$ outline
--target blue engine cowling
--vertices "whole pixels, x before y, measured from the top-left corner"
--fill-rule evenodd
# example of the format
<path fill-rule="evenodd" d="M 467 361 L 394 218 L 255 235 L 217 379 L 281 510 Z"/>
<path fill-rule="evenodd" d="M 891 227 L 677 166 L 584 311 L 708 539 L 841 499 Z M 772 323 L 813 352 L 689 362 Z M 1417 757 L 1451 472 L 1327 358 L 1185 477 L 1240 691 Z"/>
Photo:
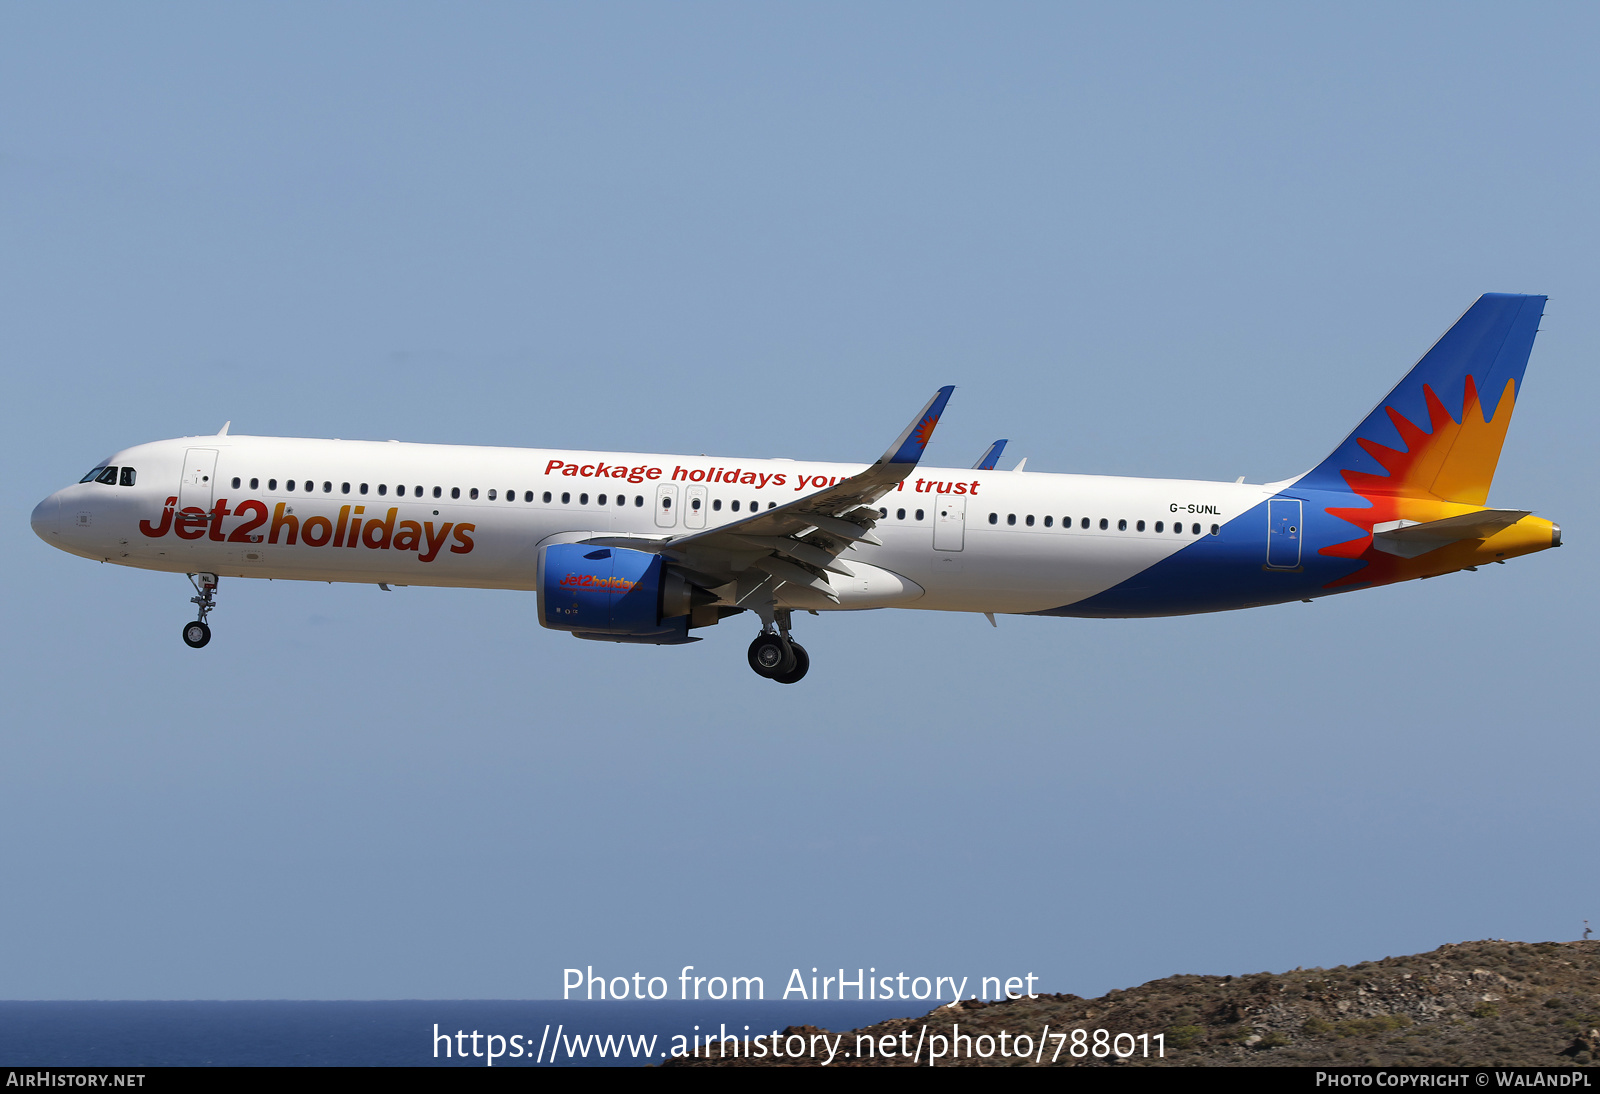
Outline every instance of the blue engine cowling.
<path fill-rule="evenodd" d="M 539 619 L 544 627 L 572 632 L 579 637 L 614 641 L 668 644 L 697 641 L 687 635 L 689 619 L 686 613 L 665 619 L 663 603 L 667 578 L 660 555 L 629 549 L 576 544 L 553 544 L 540 550 Z"/>

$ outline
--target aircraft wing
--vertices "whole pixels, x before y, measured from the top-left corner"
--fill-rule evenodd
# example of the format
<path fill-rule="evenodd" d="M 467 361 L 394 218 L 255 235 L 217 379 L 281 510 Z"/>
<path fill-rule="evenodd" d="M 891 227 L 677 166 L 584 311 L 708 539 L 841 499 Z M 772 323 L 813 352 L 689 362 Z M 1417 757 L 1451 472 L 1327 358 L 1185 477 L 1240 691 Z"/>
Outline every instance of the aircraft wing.
<path fill-rule="evenodd" d="M 746 603 L 764 588 L 770 592 L 782 584 L 807 588 L 825 600 L 838 602 L 825 576 L 830 572 L 853 577 L 853 571 L 837 557 L 855 543 L 882 544 L 871 531 L 880 515 L 873 505 L 910 475 L 917 466 L 954 387 L 941 387 L 878 460 L 864 470 L 829 487 L 719 527 L 658 541 L 653 548 L 676 561 L 691 579 L 708 588 L 735 584 L 734 603 Z"/>
<path fill-rule="evenodd" d="M 992 443 L 972 466 L 973 470 L 994 470 L 1000 457 L 1008 443 L 1008 439 L 999 439 Z"/>
<path fill-rule="evenodd" d="M 1529 516 L 1531 511 L 1487 509 L 1429 522 L 1396 521 L 1374 526 L 1373 545 L 1377 550 L 1407 558 L 1412 558 L 1455 542 L 1470 539 L 1485 539 Z"/>

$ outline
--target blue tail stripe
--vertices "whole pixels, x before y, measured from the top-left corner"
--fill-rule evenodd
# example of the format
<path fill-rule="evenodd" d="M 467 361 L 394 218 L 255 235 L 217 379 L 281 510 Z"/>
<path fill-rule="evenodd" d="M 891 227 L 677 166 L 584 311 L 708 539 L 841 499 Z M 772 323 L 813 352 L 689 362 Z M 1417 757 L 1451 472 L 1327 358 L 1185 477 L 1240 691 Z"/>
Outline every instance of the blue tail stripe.
<path fill-rule="evenodd" d="M 1404 447 L 1388 412 L 1391 408 L 1423 428 L 1430 421 L 1423 388 L 1430 387 L 1456 421 L 1461 421 L 1467 376 L 1472 375 L 1487 419 L 1493 419 L 1508 379 L 1518 393 L 1547 297 L 1507 294 L 1486 294 L 1479 298 L 1358 426 L 1325 460 L 1296 483 L 1300 488 L 1339 491 L 1347 489 L 1342 471 L 1385 474 L 1383 467 L 1358 443 L 1362 438 L 1394 449 Z"/>

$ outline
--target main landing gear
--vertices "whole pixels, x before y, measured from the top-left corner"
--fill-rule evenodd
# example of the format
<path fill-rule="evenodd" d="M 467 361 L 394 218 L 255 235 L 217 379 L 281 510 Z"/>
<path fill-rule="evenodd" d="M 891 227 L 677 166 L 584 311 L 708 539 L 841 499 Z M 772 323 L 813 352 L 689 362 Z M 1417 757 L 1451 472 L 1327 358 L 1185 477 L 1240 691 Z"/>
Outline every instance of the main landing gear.
<path fill-rule="evenodd" d="M 206 618 L 216 605 L 214 596 L 219 584 L 218 575 L 211 573 L 187 574 L 198 595 L 190 598 L 190 602 L 198 606 L 198 618 L 184 625 L 182 632 L 183 641 L 192 648 L 203 648 L 211 639 L 211 631 Z"/>
<path fill-rule="evenodd" d="M 748 651 L 748 660 L 751 667 L 758 675 L 786 684 L 796 683 L 805 676 L 809 669 L 809 657 L 803 646 L 791 640 L 789 633 L 790 612 L 785 609 L 775 613 L 776 630 L 769 624 L 752 642 Z"/>

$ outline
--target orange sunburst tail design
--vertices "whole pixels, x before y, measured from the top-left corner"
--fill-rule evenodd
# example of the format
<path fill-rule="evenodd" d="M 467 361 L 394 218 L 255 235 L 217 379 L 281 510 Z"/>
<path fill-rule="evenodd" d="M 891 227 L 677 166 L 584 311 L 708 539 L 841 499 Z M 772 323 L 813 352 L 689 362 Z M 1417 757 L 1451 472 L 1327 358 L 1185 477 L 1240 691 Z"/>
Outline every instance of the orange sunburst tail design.
<path fill-rule="evenodd" d="M 1350 504 L 1321 504 L 1328 515 L 1355 527 L 1360 534 L 1320 548 L 1319 555 L 1359 562 L 1357 569 L 1327 584 L 1328 588 L 1387 583 L 1438 571 L 1439 558 L 1406 559 L 1373 549 L 1373 527 L 1396 521 L 1424 523 L 1484 506 L 1546 298 L 1490 293 L 1480 298 L 1330 456 L 1295 484 L 1297 488 L 1350 496 Z M 1486 409 L 1480 392 L 1495 400 Z"/>

